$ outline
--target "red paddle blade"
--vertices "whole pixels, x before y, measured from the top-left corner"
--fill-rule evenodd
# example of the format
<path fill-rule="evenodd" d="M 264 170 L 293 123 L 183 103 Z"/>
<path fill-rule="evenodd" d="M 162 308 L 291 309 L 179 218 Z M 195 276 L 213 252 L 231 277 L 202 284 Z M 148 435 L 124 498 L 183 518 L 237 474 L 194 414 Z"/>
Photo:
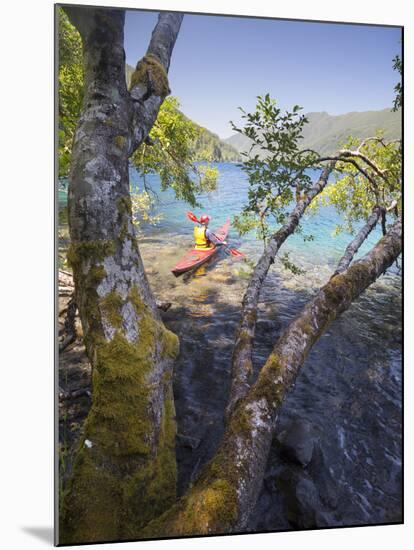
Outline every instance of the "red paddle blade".
<path fill-rule="evenodd" d="M 228 249 L 233 256 L 238 257 L 245 257 L 245 254 L 244 254 L 239 251 L 238 250 L 229 248 L 230 249 Z"/>
<path fill-rule="evenodd" d="M 190 211 L 189 212 L 188 210 L 186 214 L 188 218 L 192 221 L 196 223 L 199 223 L 199 221 L 195 215 Z"/>

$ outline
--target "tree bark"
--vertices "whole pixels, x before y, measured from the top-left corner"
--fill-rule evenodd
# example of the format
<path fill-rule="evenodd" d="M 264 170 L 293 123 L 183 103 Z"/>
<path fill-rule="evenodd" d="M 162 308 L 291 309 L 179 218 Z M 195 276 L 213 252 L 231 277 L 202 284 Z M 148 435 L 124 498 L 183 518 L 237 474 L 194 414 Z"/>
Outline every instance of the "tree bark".
<path fill-rule="evenodd" d="M 74 137 L 68 197 L 69 224 L 71 241 L 68 259 L 73 269 L 76 298 L 82 323 L 85 345 L 92 368 L 93 401 L 84 428 L 68 488 L 62 499 L 59 543 L 72 543 L 107 541 L 134 538 L 141 525 L 160 513 L 174 501 L 176 481 L 175 445 L 175 417 L 172 389 L 172 363 L 178 352 L 178 338 L 162 324 L 143 266 L 132 221 L 128 169 L 128 158 L 148 133 L 169 90 L 151 87 L 146 65 L 135 80 L 135 87 L 128 93 L 125 80 L 125 57 L 123 45 L 124 10 L 74 7 L 64 7 L 68 15 L 82 36 L 85 86 L 84 104 Z M 182 17 L 167 13 L 160 16 L 150 46 L 158 70 L 165 82 L 170 58 Z M 147 90 L 137 102 L 133 96 L 137 88 Z"/>
<path fill-rule="evenodd" d="M 252 373 L 252 345 L 254 337 L 257 315 L 257 306 L 262 285 L 278 251 L 287 238 L 295 231 L 304 212 L 312 201 L 326 186 L 329 176 L 335 165 L 335 160 L 323 170 L 319 179 L 310 190 L 297 204 L 289 216 L 287 221 L 269 240 L 268 245 L 257 264 L 243 298 L 242 305 L 241 319 L 236 336 L 232 360 L 232 382 L 229 403 L 227 409 L 228 416 L 238 400 L 246 394 L 250 386 L 250 377 Z"/>
<path fill-rule="evenodd" d="M 340 260 L 334 273 L 333 276 L 344 271 L 348 268 L 351 263 L 353 258 L 359 249 L 362 244 L 367 238 L 377 223 L 381 214 L 382 209 L 379 207 L 375 207 L 372 213 L 368 219 L 366 224 L 362 227 L 355 237 L 349 244 L 346 249 L 344 254 Z"/>
<path fill-rule="evenodd" d="M 245 396 L 238 401 L 230 416 L 221 444 L 213 459 L 205 466 L 193 487 L 169 510 L 159 518 L 152 521 L 141 532 L 140 537 L 154 537 L 227 533 L 245 531 L 250 514 L 254 508 L 261 486 L 275 425 L 283 402 L 287 393 L 294 385 L 297 375 L 312 347 L 340 314 L 396 260 L 401 251 L 401 220 L 399 220 L 368 254 L 353 264 L 343 273 L 335 275 L 317 294 L 290 324 L 278 340 L 259 375 L 258 379 Z"/>

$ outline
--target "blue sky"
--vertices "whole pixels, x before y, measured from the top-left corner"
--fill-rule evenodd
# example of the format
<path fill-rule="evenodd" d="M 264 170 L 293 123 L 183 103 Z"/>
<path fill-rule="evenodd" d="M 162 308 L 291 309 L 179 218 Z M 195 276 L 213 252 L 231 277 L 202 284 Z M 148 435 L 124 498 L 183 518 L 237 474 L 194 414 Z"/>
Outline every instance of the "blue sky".
<path fill-rule="evenodd" d="M 182 111 L 196 122 L 225 138 L 233 133 L 228 120 L 240 121 L 238 106 L 253 111 L 256 96 L 269 92 L 283 108 L 289 108 L 296 104 L 302 105 L 304 112 L 323 111 L 335 115 L 353 111 L 377 110 L 391 107 L 397 75 L 392 69 L 392 59 L 401 49 L 401 32 L 399 28 L 302 22 L 263 19 L 194 15 L 185 15 L 173 53 L 169 75 L 172 94 L 180 99 Z M 125 29 L 125 47 L 127 63 L 133 65 L 144 55 L 157 17 L 156 12 L 127 11 Z"/>

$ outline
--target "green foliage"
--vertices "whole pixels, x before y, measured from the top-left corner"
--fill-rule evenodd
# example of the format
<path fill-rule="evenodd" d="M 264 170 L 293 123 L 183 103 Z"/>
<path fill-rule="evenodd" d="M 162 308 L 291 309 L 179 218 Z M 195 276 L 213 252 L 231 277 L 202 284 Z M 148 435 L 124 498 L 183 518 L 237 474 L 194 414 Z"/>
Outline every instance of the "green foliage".
<path fill-rule="evenodd" d="M 352 153 L 346 157 L 342 156 L 343 161 L 336 163 L 336 181 L 328 185 L 309 207 L 315 211 L 321 205 L 333 205 L 341 216 L 344 221 L 335 228 L 334 236 L 346 230 L 354 234 L 356 222 L 366 222 L 374 207 L 381 206 L 383 214 L 382 223 L 385 231 L 385 216 L 397 217 L 401 211 L 402 205 L 402 146 L 400 138 L 387 142 L 384 137 L 384 130 L 378 130 L 374 136 L 363 140 L 356 137 L 349 137 L 347 142 L 343 144 L 342 149 Z M 393 111 L 397 111 L 402 105 L 402 85 L 399 81 L 394 88 L 396 95 L 394 102 Z M 393 69 L 402 75 L 402 65 L 400 57 L 396 55 L 393 60 Z M 346 162 L 347 157 L 352 160 L 358 164 Z"/>
<path fill-rule="evenodd" d="M 201 128 L 196 125 L 179 111 L 179 101 L 173 97 L 169 97 L 163 102 L 156 121 L 150 133 L 149 139 L 140 146 L 131 158 L 132 163 L 138 171 L 144 181 L 144 186 L 148 192 L 146 175 L 157 173 L 160 177 L 162 190 L 170 188 L 174 191 L 177 198 L 184 200 L 194 206 L 198 205 L 196 195 L 202 192 L 208 192 L 216 189 L 218 170 L 210 165 L 200 165 L 196 163 L 197 157 L 194 151 L 193 144 L 201 132 Z"/>
<path fill-rule="evenodd" d="M 133 222 L 137 230 L 140 231 L 144 222 L 153 225 L 155 225 L 161 221 L 162 215 L 156 212 L 155 207 L 155 198 L 147 191 L 139 192 L 132 188 L 131 189 L 131 205 Z"/>
<path fill-rule="evenodd" d="M 279 259 L 285 269 L 289 271 L 295 275 L 302 275 L 306 273 L 306 271 L 300 268 L 290 260 L 290 253 L 288 252 L 280 256 L 279 255 Z"/>
<path fill-rule="evenodd" d="M 300 149 L 298 145 L 304 125 L 308 122 L 306 117 L 300 113 L 301 108 L 296 104 L 291 111 L 282 112 L 275 101 L 267 93 L 264 97 L 258 96 L 255 112 L 247 113 L 241 108 L 245 122 L 243 129 L 231 123 L 234 130 L 252 141 L 250 149 L 242 154 L 244 159 L 241 168 L 247 175 L 249 183 L 248 202 L 240 215 L 236 217 L 235 224 L 241 234 L 256 229 L 258 237 L 265 241 L 271 231 L 271 223 L 282 224 L 286 216 L 286 208 L 295 198 L 297 193 L 305 192 L 312 184 L 312 180 L 305 170 L 316 161 L 317 154 L 312 151 Z"/>
<path fill-rule="evenodd" d="M 80 35 L 70 22 L 62 8 L 58 8 L 59 24 L 59 56 L 58 79 L 59 114 L 59 177 L 66 176 L 69 171 L 73 137 L 78 119 L 80 115 L 83 98 L 83 78 L 82 55 L 82 44 Z"/>
<path fill-rule="evenodd" d="M 145 175 L 158 173 L 161 179 L 162 189 L 172 188 L 178 198 L 185 200 L 193 206 L 197 204 L 196 197 L 197 193 L 214 190 L 216 186 L 218 173 L 216 169 L 209 165 L 197 165 L 196 161 L 208 159 L 215 160 L 219 157 L 225 159 L 226 155 L 222 155 L 218 137 L 214 140 L 209 132 L 192 122 L 178 110 L 178 99 L 168 98 L 162 105 L 156 122 L 150 134 L 150 139 L 155 145 L 143 143 L 131 160 L 145 180 Z M 83 94 L 82 40 L 79 34 L 63 10 L 59 7 L 59 177 L 67 176 L 69 171 L 73 137 L 81 111 Z M 143 222 L 155 224 L 162 218 L 156 211 L 156 199 L 150 188 L 146 188 L 141 192 L 131 191 L 132 206 L 134 222 L 139 229 Z M 138 72 L 131 69 L 127 72 L 127 80 L 131 81 L 133 73 L 136 81 Z M 230 146 L 226 146 L 234 155 L 238 155 Z M 210 153 L 209 147 L 216 150 L 216 155 Z M 140 68 L 144 67 L 145 63 L 141 63 Z"/>
<path fill-rule="evenodd" d="M 311 234 L 307 235 L 303 235 L 302 237 L 304 242 L 307 242 L 314 241 L 314 236 Z"/>
<path fill-rule="evenodd" d="M 240 235 L 244 235 L 255 229 L 259 231 L 259 222 L 252 213 L 245 211 L 244 210 L 241 214 L 234 216 L 233 222 L 232 224 L 234 228 L 238 231 Z"/>
<path fill-rule="evenodd" d="M 402 84 L 401 80 L 395 85 L 394 90 L 396 95 L 393 106 L 393 110 L 396 111 L 403 106 L 403 93 Z M 402 62 L 400 56 L 396 55 L 393 60 L 393 69 L 397 71 L 401 78 L 402 74 Z"/>
<path fill-rule="evenodd" d="M 337 173 L 336 181 L 329 184 L 315 200 L 311 203 L 310 208 L 315 210 L 321 205 L 333 205 L 344 220 L 335 230 L 335 235 L 345 230 L 354 233 L 355 222 L 367 221 L 375 206 L 380 206 L 386 209 L 394 205 L 389 215 L 395 217 L 401 210 L 401 199 L 402 162 L 401 141 L 385 142 L 379 131 L 375 137 L 362 143 L 360 139 L 350 138 L 343 148 L 359 152 L 368 159 L 382 172 L 383 176 L 378 175 L 374 169 L 358 158 L 358 161 L 369 178 L 364 175 L 353 165 L 344 161 L 338 162 L 336 166 Z"/>

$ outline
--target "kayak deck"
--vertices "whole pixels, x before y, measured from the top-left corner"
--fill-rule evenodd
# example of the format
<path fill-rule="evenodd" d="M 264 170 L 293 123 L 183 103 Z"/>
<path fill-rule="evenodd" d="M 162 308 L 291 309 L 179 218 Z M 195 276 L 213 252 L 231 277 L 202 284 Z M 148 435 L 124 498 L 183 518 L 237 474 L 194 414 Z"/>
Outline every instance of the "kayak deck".
<path fill-rule="evenodd" d="M 188 251 L 184 256 L 171 271 L 176 277 L 201 265 L 211 258 L 217 251 L 219 247 L 213 246 L 212 248 L 204 250 L 194 248 Z M 215 231 L 213 232 L 219 239 L 224 240 L 227 236 L 230 225 L 230 220 L 227 220 L 225 224 Z"/>

